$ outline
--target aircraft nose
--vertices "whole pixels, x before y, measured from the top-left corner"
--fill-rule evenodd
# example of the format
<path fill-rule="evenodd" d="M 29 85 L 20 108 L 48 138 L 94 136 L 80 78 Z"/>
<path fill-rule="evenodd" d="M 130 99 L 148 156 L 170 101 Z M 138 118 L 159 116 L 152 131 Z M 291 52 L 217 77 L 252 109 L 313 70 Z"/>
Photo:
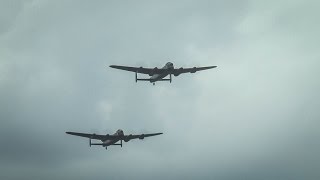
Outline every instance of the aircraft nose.
<path fill-rule="evenodd" d="M 119 129 L 118 132 L 119 134 L 123 135 L 123 133 L 124 135 L 123 130 Z"/>

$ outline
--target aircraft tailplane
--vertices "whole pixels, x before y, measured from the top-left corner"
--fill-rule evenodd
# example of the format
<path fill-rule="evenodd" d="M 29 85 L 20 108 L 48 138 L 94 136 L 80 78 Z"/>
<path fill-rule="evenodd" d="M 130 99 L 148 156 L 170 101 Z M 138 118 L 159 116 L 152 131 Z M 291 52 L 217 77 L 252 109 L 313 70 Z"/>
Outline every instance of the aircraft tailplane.
<path fill-rule="evenodd" d="M 150 79 L 135 79 L 138 81 L 150 81 Z"/>

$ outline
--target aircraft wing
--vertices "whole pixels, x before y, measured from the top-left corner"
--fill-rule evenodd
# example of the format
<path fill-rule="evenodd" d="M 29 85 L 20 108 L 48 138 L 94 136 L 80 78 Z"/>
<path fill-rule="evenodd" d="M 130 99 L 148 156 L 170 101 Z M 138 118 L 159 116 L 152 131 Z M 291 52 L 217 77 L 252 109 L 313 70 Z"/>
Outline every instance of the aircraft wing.
<path fill-rule="evenodd" d="M 153 133 L 151 134 L 145 134 L 135 135 L 129 134 L 131 135 L 126 135 L 124 136 L 124 140 L 128 140 L 140 138 L 138 139 L 144 139 L 145 137 L 149 137 L 164 134 L 162 133 Z"/>
<path fill-rule="evenodd" d="M 156 68 L 150 68 L 136 67 L 124 66 L 112 65 L 109 67 L 113 68 L 127 71 L 135 72 L 143 74 L 159 74 L 163 72 L 165 70 Z"/>
<path fill-rule="evenodd" d="M 205 67 L 201 67 L 185 68 L 176 68 L 173 70 L 173 74 L 177 74 L 178 75 L 184 73 L 196 73 L 194 72 L 210 69 L 218 67 L 216 66 L 209 66 Z"/>
<path fill-rule="evenodd" d="M 90 134 L 85 133 L 69 132 L 65 132 L 68 134 L 77 136 L 84 137 L 92 139 L 103 140 L 111 140 L 116 138 L 119 136 L 111 135 L 106 135 Z"/>

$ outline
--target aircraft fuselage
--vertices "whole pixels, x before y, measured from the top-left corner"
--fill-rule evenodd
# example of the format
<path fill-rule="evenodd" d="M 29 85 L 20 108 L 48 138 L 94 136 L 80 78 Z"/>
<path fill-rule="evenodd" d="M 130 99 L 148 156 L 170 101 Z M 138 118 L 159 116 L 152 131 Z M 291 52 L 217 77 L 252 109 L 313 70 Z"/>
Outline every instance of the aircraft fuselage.
<path fill-rule="evenodd" d="M 166 71 L 160 74 L 153 74 L 151 78 L 150 77 L 150 82 L 153 83 L 160 80 L 164 78 L 171 73 L 172 69 L 174 69 L 173 63 L 169 62 L 161 69 L 165 69 Z"/>
<path fill-rule="evenodd" d="M 116 135 L 119 136 L 119 139 L 107 140 L 100 140 L 104 143 L 103 144 L 104 147 L 112 145 L 116 143 L 120 140 L 120 137 L 124 136 L 123 130 L 119 129 L 120 130 L 116 130 L 118 131 L 112 135 Z"/>

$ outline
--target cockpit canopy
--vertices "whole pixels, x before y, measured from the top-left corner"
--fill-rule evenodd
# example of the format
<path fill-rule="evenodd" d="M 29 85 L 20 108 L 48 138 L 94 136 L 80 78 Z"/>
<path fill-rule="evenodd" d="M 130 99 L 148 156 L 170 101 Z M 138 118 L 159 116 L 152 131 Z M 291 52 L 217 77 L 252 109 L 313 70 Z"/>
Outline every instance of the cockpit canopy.
<path fill-rule="evenodd" d="M 168 69 L 173 69 L 174 68 L 173 63 L 169 62 L 168 63 L 167 61 L 166 66 Z"/>
<path fill-rule="evenodd" d="M 169 66 L 173 66 L 173 63 L 169 62 L 167 62 L 166 65 Z"/>
<path fill-rule="evenodd" d="M 118 129 L 117 132 L 117 134 L 122 135 L 124 134 L 123 131 L 124 130 Z"/>

